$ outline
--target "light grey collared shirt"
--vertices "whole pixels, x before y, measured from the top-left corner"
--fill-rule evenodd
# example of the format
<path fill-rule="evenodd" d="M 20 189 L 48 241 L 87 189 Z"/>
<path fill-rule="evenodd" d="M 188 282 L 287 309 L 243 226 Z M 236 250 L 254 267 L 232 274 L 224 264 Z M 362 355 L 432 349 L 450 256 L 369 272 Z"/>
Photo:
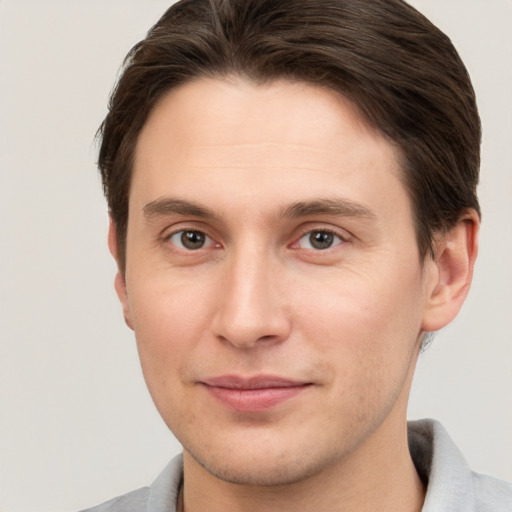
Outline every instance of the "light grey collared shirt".
<path fill-rule="evenodd" d="M 443 427 L 436 421 L 428 419 L 408 422 L 409 445 L 412 457 L 419 474 L 428 487 L 422 512 L 512 512 L 512 484 L 483 475 L 472 472 L 464 458 Z M 134 491 L 82 512 L 176 512 L 177 495 L 183 478 L 183 456 L 179 455 L 172 460 L 151 486 Z"/>

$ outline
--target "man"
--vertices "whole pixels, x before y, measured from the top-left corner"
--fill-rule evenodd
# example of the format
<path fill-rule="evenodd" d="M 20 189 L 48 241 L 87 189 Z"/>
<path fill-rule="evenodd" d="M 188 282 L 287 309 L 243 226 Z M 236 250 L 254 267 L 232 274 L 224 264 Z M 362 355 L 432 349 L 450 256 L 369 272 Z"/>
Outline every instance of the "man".
<path fill-rule="evenodd" d="M 415 10 L 400 0 L 185 0 L 171 7 L 143 40 L 131 50 L 101 131 L 100 168 L 111 217 L 109 247 L 118 264 L 116 287 L 128 326 L 135 331 L 144 377 L 161 416 L 183 446 L 183 456 L 173 460 L 152 486 L 115 499 L 93 510 L 202 511 L 292 510 L 297 511 L 499 511 L 512 510 L 512 488 L 507 484 L 471 472 L 443 428 L 432 420 L 406 424 L 406 406 L 418 353 L 430 333 L 446 326 L 457 314 L 469 290 L 478 245 L 479 209 L 476 193 L 479 162 L 480 126 L 470 79 L 450 40 Z"/>

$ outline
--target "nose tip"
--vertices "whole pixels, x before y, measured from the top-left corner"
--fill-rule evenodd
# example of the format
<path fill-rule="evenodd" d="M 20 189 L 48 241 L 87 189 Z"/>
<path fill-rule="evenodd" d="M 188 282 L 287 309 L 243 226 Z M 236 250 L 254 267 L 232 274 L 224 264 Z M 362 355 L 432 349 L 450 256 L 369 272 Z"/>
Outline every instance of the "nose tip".
<path fill-rule="evenodd" d="M 246 349 L 263 344 L 267 345 L 279 343 L 288 337 L 289 329 L 289 324 L 285 314 L 280 308 L 267 304 L 257 304 L 253 297 L 252 301 L 237 300 L 234 304 L 225 303 L 218 315 L 218 320 L 216 326 L 216 334 L 218 338 L 238 348 Z"/>
<path fill-rule="evenodd" d="M 282 342 L 288 337 L 290 330 L 290 322 L 282 296 L 278 291 L 267 267 L 261 272 L 232 273 L 228 283 L 219 294 L 217 304 L 217 310 L 213 327 L 215 336 L 219 339 L 241 349 L 247 349 L 262 344 L 269 345 Z"/>
<path fill-rule="evenodd" d="M 262 320 L 259 324 L 254 325 L 235 323 L 231 323 L 218 334 L 218 338 L 240 349 L 249 349 L 263 344 L 267 345 L 271 345 L 282 342 L 286 337 L 283 330 L 276 325 L 270 327 L 269 323 Z M 264 334 L 266 332 L 269 334 Z"/>

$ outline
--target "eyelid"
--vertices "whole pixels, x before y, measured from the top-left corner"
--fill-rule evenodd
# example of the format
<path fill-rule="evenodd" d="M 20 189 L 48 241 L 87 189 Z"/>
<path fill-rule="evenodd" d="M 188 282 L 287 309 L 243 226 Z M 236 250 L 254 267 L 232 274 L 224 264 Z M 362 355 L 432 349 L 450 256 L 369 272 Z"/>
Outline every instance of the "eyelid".
<path fill-rule="evenodd" d="M 197 252 L 203 249 L 215 248 L 219 248 L 223 245 L 216 241 L 216 238 L 208 227 L 202 223 L 186 222 L 182 222 L 171 226 L 166 227 L 161 233 L 159 237 L 161 243 L 168 244 L 180 250 L 188 252 Z M 189 231 L 202 233 L 209 242 L 204 246 L 195 250 L 182 247 L 170 241 L 171 237 L 180 233 L 186 232 Z"/>
<path fill-rule="evenodd" d="M 291 248 L 296 248 L 297 244 L 303 237 L 308 235 L 314 232 L 322 232 L 329 233 L 339 238 L 343 242 L 349 242 L 353 238 L 351 234 L 345 230 L 341 228 L 334 227 L 330 225 L 320 224 L 312 222 L 302 226 L 301 227 L 297 235 L 293 236 L 293 241 L 290 245 Z M 337 243 L 330 248 L 323 250 L 326 251 L 335 247 L 341 243 Z M 321 250 L 315 249 L 316 252 Z"/>
<path fill-rule="evenodd" d="M 309 246 L 304 248 L 309 250 L 325 252 L 345 242 L 335 233 L 329 232 L 324 230 L 320 231 L 321 230 L 313 230 L 307 233 L 298 239 L 297 244 L 300 244 L 303 239 L 307 242 Z M 323 248 L 313 247 L 310 240 L 312 233 L 327 233 L 333 237 L 333 243 L 327 247 Z"/>
<path fill-rule="evenodd" d="M 177 247 L 181 250 L 189 251 L 193 252 L 212 247 L 215 243 L 211 237 L 204 233 L 200 231 L 196 230 L 185 229 L 181 229 L 172 233 L 168 235 L 167 240 L 173 245 Z M 173 241 L 173 238 L 177 236 L 177 235 L 181 235 L 186 232 L 192 232 L 201 233 L 205 238 L 205 243 L 201 247 L 193 248 L 188 248 L 183 246 L 182 242 L 177 240 Z"/>

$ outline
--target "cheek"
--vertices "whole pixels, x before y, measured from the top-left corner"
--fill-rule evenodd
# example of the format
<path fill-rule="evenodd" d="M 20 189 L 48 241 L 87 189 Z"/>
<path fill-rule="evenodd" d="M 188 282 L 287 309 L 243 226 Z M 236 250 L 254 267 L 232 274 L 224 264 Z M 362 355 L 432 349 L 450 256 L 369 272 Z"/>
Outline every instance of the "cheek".
<path fill-rule="evenodd" d="M 196 293 L 184 286 L 179 287 L 155 285 L 148 281 L 144 284 L 137 288 L 137 296 L 131 299 L 133 309 L 134 327 L 141 366 L 146 384 L 155 405 L 168 427 L 175 433 L 177 425 L 194 423 L 195 413 L 192 389 L 186 385 L 187 377 L 190 373 L 190 360 L 197 360 L 196 353 L 201 340 L 204 336 L 204 323 L 208 313 L 205 309 L 205 301 L 198 301 Z"/>
<path fill-rule="evenodd" d="M 144 283 L 136 283 L 133 289 L 138 291 L 135 296 L 129 296 L 130 305 L 139 354 L 145 379 L 152 394 L 157 388 L 166 386 L 167 382 L 179 380 L 187 361 L 204 335 L 206 325 L 210 316 L 207 297 L 194 285 L 189 283 L 180 286 L 167 284 L 161 277 L 158 281 L 145 280 Z"/>
<path fill-rule="evenodd" d="M 300 329 L 312 345 L 314 350 L 321 352 L 323 356 L 338 366 L 337 379 L 350 374 L 355 379 L 382 381 L 389 380 L 388 375 L 400 375 L 409 364 L 420 332 L 422 314 L 421 299 L 421 280 L 417 271 L 407 273 L 389 270 L 376 278 L 374 273 L 363 274 L 357 273 L 346 274 L 342 279 L 331 279 L 328 286 L 323 286 L 323 293 L 318 293 L 318 287 L 306 287 L 301 295 Z"/>

